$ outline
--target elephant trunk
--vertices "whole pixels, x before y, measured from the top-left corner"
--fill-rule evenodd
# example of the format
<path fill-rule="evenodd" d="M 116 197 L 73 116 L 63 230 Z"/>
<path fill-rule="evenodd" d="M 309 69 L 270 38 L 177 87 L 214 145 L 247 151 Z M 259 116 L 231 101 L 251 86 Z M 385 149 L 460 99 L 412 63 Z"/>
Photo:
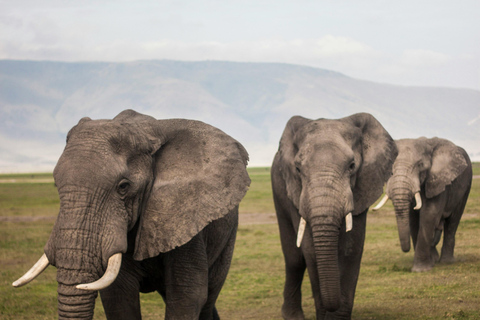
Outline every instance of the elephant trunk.
<path fill-rule="evenodd" d="M 59 319 L 92 319 L 94 311 L 95 301 L 97 295 L 97 291 L 89 291 L 77 289 L 76 286 L 80 283 L 87 283 L 98 279 L 102 272 L 102 267 L 101 262 L 96 254 L 78 245 L 80 243 L 89 238 L 93 241 L 94 237 L 83 237 L 83 241 L 77 237 L 73 237 L 75 241 L 70 240 L 71 245 L 64 245 L 61 247 L 57 243 L 55 254 L 55 264 L 57 268 L 58 296 L 58 313 Z"/>
<path fill-rule="evenodd" d="M 339 253 L 339 245 L 340 227 L 345 224 L 351 224 L 351 215 L 348 214 L 353 210 L 353 195 L 351 191 L 349 182 L 329 173 L 321 173 L 312 177 L 309 184 L 303 191 L 303 198 L 301 202 L 301 207 L 308 218 L 308 222 L 311 227 L 316 264 L 320 289 L 321 300 L 324 308 L 329 312 L 333 312 L 339 309 L 342 303 L 340 273 L 338 251 Z"/>
<path fill-rule="evenodd" d="M 59 319 L 92 319 L 94 312 L 95 300 L 97 296 L 97 292 L 95 290 L 94 292 L 76 289 L 74 285 L 65 285 L 58 283 L 58 315 Z"/>
<path fill-rule="evenodd" d="M 409 252 L 410 250 L 410 239 L 411 233 L 410 235 L 409 216 L 409 210 L 408 206 L 405 210 L 405 208 L 398 208 L 400 209 L 395 208 L 396 215 L 397 225 L 402 252 Z"/>
<path fill-rule="evenodd" d="M 409 219 L 410 209 L 411 205 L 412 193 L 411 189 L 409 185 L 405 183 L 400 183 L 393 187 L 390 193 L 394 207 L 396 216 L 398 232 L 402 251 L 405 252 L 409 252 L 411 247 L 410 240 L 411 235 L 410 228 Z"/>
<path fill-rule="evenodd" d="M 104 216 L 98 208 L 95 201 L 88 202 L 80 197 L 73 200 L 60 192 L 61 202 L 61 209 L 50 238 L 45 247 L 45 253 L 49 260 L 57 269 L 58 295 L 58 315 L 60 319 L 89 319 L 93 317 L 95 301 L 97 290 L 84 290 L 78 285 L 83 284 L 87 286 L 101 278 L 104 274 L 108 266 L 108 259 L 117 253 L 126 251 L 126 232 L 116 225 L 116 221 L 106 221 Z M 114 236 L 117 234 L 125 234 L 124 238 Z"/>
<path fill-rule="evenodd" d="M 339 228 L 337 225 L 328 222 L 321 218 L 314 221 L 312 221 L 312 234 L 318 272 L 322 302 L 326 310 L 332 312 L 338 309 L 341 303 L 340 278 L 338 260 L 338 250 Z"/>
<path fill-rule="evenodd" d="M 407 163 L 400 161 L 394 166 L 394 176 L 389 181 L 387 185 L 387 190 L 389 195 L 392 200 L 395 210 L 399 235 L 402 251 L 406 252 L 410 251 L 410 239 L 411 235 L 410 228 L 410 212 L 413 207 L 413 202 L 415 202 L 415 210 L 419 210 L 422 206 L 420 194 L 420 182 L 418 172 Z"/>

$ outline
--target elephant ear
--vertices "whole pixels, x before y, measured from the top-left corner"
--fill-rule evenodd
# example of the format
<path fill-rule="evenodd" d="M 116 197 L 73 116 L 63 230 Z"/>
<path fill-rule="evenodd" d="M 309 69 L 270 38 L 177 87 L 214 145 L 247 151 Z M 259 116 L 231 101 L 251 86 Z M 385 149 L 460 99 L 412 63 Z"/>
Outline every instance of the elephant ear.
<path fill-rule="evenodd" d="M 246 168 L 248 158 L 248 154 L 241 144 L 220 130 L 201 122 L 181 119 L 156 120 L 154 132 L 162 141 L 161 146 L 155 154 L 154 174 L 155 178 L 149 197 L 145 205 L 144 212 L 140 219 L 135 247 L 134 258 L 140 260 L 156 256 L 160 253 L 169 251 L 186 243 L 211 222 L 224 216 L 237 206 L 247 191 L 250 181 Z"/>
<path fill-rule="evenodd" d="M 361 166 L 358 170 L 355 185 L 353 189 L 354 201 L 354 209 L 353 214 L 360 214 L 375 202 L 383 194 L 383 187 L 392 174 L 392 165 L 398 154 L 396 144 L 390 135 L 375 117 L 367 113 L 358 113 L 345 118 L 344 119 L 360 129 L 362 133 L 361 142 L 362 162 Z"/>
<path fill-rule="evenodd" d="M 277 155 L 279 163 L 279 169 L 286 184 L 288 198 L 293 202 L 296 208 L 299 208 L 298 199 L 299 201 L 301 190 L 301 181 L 295 171 L 296 169 L 294 162 L 295 157 L 298 151 L 298 148 L 294 142 L 295 135 L 297 131 L 311 120 L 305 118 L 300 116 L 293 116 L 287 123 L 281 138 Z"/>
<path fill-rule="evenodd" d="M 425 191 L 427 199 L 437 196 L 445 190 L 446 186 L 451 184 L 468 166 L 467 160 L 465 158 L 463 150 L 448 140 L 437 138 L 429 139 L 429 144 L 433 146 L 432 159 L 432 163 L 425 182 Z"/>

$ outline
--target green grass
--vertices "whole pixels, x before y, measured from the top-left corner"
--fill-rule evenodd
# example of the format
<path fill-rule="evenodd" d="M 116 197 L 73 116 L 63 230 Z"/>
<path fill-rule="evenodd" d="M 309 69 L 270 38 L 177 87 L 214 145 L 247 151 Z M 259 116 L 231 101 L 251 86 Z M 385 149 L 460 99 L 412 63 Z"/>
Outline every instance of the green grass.
<path fill-rule="evenodd" d="M 252 181 L 249 189 L 246 195 L 240 204 L 239 211 L 242 213 L 271 213 L 275 212 L 273 201 L 270 177 L 270 168 L 266 167 L 260 167 L 258 168 L 248 168 L 248 172 Z"/>
<path fill-rule="evenodd" d="M 51 173 L 14 173 L 12 174 L 0 174 L 0 179 L 3 180 L 13 179 L 20 180 L 25 180 L 23 181 L 30 180 L 28 181 L 42 180 L 49 179 L 53 181 L 53 174 Z"/>
<path fill-rule="evenodd" d="M 480 210 L 479 211 L 480 205 L 480 179 L 473 179 L 472 184 L 472 185 L 469 196 L 464 212 L 464 214 L 478 214 Z"/>
<path fill-rule="evenodd" d="M 480 180 L 475 178 L 464 216 L 458 230 L 455 254 L 457 261 L 450 265 L 436 265 L 432 271 L 419 274 L 409 272 L 413 259 L 413 252 L 403 253 L 400 248 L 393 209 L 389 202 L 381 211 L 368 213 L 367 233 L 360 277 L 357 287 L 353 319 L 480 319 Z M 41 255 L 53 225 L 53 217 L 58 213 L 58 196 L 52 183 L 24 183 L 0 184 L 0 216 L 52 216 L 44 221 L 0 222 L 0 319 L 56 319 L 56 293 L 55 268 L 49 268 L 37 279 L 25 287 L 15 289 L 10 284 L 24 273 Z M 284 278 L 284 267 L 277 224 L 261 225 L 243 225 L 239 227 L 235 251 L 229 275 L 217 303 L 220 315 L 225 319 L 281 319 L 280 311 Z M 240 207 L 241 214 L 246 212 L 267 213 L 274 212 L 271 196 L 269 168 L 249 168 L 252 185 Z M 143 319 L 164 318 L 164 305 L 158 294 L 141 294 Z M 303 305 L 307 320 L 316 318 L 307 276 L 303 288 Z M 94 319 L 105 319 L 102 306 L 98 298 Z"/>
<path fill-rule="evenodd" d="M 474 162 L 472 163 L 473 175 L 480 175 L 480 162 Z"/>
<path fill-rule="evenodd" d="M 56 188 L 53 183 L 23 183 L 0 183 L 0 216 L 57 216 L 59 205 L 59 198 Z"/>

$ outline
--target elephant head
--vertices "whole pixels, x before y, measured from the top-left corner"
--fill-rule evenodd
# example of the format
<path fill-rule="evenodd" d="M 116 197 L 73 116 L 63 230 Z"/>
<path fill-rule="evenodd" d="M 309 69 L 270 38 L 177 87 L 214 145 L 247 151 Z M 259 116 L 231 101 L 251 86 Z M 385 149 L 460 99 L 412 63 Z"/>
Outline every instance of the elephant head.
<path fill-rule="evenodd" d="M 422 196 L 427 200 L 435 197 L 442 193 L 468 166 L 467 162 L 461 149 L 448 140 L 437 138 L 428 139 L 424 137 L 416 139 L 407 139 L 395 140 L 399 153 L 393 167 L 393 176 L 387 181 L 386 193 L 384 198 L 375 209 L 379 208 L 390 198 L 393 203 L 396 215 L 399 235 L 402 250 L 407 253 L 410 249 L 410 237 L 409 214 L 411 209 L 418 210 L 422 209 Z"/>
<path fill-rule="evenodd" d="M 323 304 L 327 310 L 332 311 L 338 309 L 341 300 L 339 267 L 338 263 L 339 239 L 340 233 L 350 228 L 351 218 L 366 211 L 382 193 L 384 183 L 391 174 L 391 168 L 397 152 L 394 141 L 383 127 L 371 114 L 359 113 L 345 118 L 334 120 L 324 119 L 312 120 L 297 116 L 290 119 L 283 133 L 274 163 L 283 177 L 288 198 L 297 210 L 301 218 L 297 245 L 302 241 L 301 226 L 306 223 L 311 229 Z"/>
<path fill-rule="evenodd" d="M 20 286 L 29 282 L 50 264 L 57 268 L 59 318 L 92 318 L 95 299 L 98 290 L 106 287 L 114 281 L 120 267 L 122 255 L 128 252 L 136 260 L 143 260 L 171 250 L 186 243 L 212 221 L 221 218 L 238 205 L 246 192 L 250 181 L 246 169 L 248 154 L 239 143 L 221 131 L 202 122 L 180 119 L 158 120 L 127 109 L 112 120 L 92 120 L 84 117 L 68 134 L 66 146 L 54 170 L 54 177 L 60 198 L 60 210 L 51 235 L 44 249 L 45 254 L 31 270 L 13 285 Z"/>

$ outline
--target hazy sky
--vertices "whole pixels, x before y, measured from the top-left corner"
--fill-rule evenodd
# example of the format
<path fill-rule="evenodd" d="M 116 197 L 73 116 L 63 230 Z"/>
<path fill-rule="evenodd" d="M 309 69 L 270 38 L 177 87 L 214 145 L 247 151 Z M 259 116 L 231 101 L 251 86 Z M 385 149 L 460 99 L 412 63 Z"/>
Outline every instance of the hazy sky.
<path fill-rule="evenodd" d="M 265 62 L 281 62 L 307 65 L 341 72 L 352 77 L 393 84 L 462 87 L 480 90 L 480 0 L 413 0 L 391 1 L 369 0 L 334 1 L 284 0 L 217 0 L 134 1 L 110 0 L 63 1 L 59 0 L 0 0 L 0 59 L 56 60 L 61 61 L 127 61 L 143 59 L 214 60 Z"/>

